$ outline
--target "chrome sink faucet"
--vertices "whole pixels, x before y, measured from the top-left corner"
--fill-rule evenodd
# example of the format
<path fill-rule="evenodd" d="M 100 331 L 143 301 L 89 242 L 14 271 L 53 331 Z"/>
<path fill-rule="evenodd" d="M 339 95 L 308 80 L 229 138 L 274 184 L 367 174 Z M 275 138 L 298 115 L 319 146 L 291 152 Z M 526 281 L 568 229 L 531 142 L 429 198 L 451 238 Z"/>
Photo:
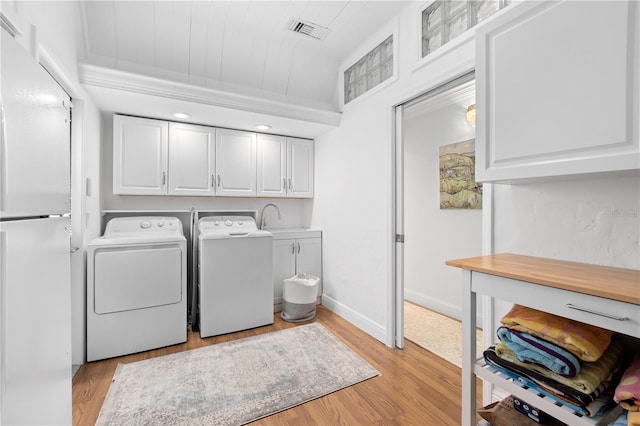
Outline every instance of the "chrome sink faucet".
<path fill-rule="evenodd" d="M 260 214 L 260 222 L 259 229 L 263 229 L 267 226 L 266 221 L 264 215 L 266 208 L 270 206 L 275 208 L 277 212 L 278 218 L 278 220 L 281 220 L 281 214 L 279 209 L 276 205 L 272 203 L 268 203 L 261 209 Z"/>

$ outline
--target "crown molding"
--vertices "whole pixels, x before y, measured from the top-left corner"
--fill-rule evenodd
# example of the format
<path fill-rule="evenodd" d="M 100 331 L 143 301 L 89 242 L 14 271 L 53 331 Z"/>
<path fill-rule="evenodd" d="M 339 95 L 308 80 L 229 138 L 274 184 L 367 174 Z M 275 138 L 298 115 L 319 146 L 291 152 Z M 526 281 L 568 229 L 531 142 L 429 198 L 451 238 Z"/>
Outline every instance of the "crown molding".
<path fill-rule="evenodd" d="M 258 97 L 236 94 L 182 83 L 98 66 L 84 63 L 79 63 L 78 70 L 81 84 L 155 96 L 220 107 L 275 116 L 333 126 L 338 126 L 341 120 L 341 116 L 339 112 L 293 105 L 289 103 L 280 102 Z"/>

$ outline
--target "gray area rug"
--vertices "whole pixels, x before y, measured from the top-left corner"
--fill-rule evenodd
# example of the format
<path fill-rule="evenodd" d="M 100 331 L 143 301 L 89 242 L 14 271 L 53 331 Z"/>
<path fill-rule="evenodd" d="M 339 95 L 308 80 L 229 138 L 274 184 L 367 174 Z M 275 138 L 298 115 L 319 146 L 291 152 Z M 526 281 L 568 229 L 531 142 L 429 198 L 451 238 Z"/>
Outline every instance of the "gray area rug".
<path fill-rule="evenodd" d="M 238 425 L 247 423 L 352 385 L 380 374 L 320 324 L 314 323 L 270 333 L 128 364 L 119 364 L 96 424 L 101 425 Z"/>

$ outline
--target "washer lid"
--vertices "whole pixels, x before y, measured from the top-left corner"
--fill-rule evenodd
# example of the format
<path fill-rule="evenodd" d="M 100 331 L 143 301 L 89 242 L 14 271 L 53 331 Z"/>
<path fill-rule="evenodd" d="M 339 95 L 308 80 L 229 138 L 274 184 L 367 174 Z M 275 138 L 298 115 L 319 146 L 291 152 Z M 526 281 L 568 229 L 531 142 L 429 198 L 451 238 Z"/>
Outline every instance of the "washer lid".
<path fill-rule="evenodd" d="M 107 224 L 103 238 L 111 239 L 128 238 L 163 238 L 176 236 L 181 237 L 183 236 L 182 224 L 180 220 L 174 217 L 142 216 L 140 217 L 124 217 L 111 219 Z"/>

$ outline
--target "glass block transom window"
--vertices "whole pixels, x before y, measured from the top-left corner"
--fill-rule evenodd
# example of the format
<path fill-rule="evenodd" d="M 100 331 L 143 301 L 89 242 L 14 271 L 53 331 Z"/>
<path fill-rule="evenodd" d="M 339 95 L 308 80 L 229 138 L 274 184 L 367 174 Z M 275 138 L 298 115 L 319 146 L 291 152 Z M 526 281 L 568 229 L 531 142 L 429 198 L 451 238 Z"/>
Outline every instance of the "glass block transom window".
<path fill-rule="evenodd" d="M 508 5 L 510 0 L 437 0 L 422 11 L 422 54 L 423 58 L 464 32 Z"/>
<path fill-rule="evenodd" d="M 346 104 L 360 96 L 378 85 L 393 76 L 393 35 L 391 35 L 344 72 L 344 103 Z"/>

